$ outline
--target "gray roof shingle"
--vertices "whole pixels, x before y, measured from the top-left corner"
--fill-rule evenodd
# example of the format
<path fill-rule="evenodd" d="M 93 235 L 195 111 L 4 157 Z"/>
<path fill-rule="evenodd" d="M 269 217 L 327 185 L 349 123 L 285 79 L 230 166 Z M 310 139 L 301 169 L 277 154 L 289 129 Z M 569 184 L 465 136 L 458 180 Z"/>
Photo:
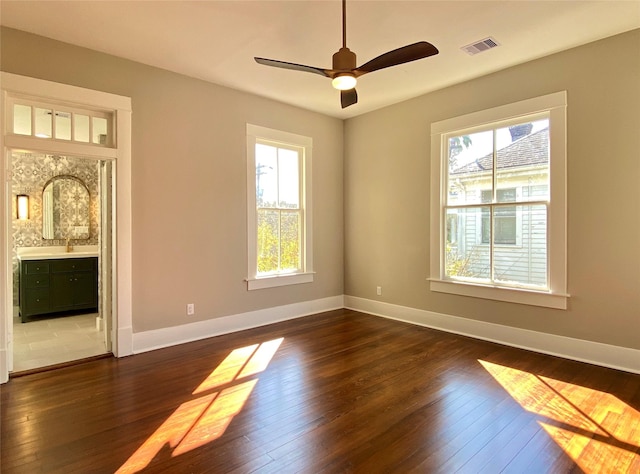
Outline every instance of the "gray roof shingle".
<path fill-rule="evenodd" d="M 538 165 L 548 163 L 549 159 L 549 131 L 547 127 L 520 139 L 497 151 L 497 168 L 501 170 L 529 166 Z M 487 171 L 492 169 L 492 164 L 493 154 L 490 153 L 458 168 L 451 172 L 451 175 L 457 175 Z"/>

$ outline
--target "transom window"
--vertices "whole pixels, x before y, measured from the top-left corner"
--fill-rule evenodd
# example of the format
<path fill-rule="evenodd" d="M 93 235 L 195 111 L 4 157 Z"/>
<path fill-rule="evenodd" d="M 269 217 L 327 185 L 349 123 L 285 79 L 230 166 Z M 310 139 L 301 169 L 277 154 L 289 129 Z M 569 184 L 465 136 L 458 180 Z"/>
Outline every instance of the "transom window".
<path fill-rule="evenodd" d="M 566 307 L 566 286 L 565 93 L 558 93 L 432 124 L 432 197 L 431 290 L 436 291 L 554 307 Z"/>
<path fill-rule="evenodd" d="M 27 136 L 45 139 L 50 139 L 104 146 L 114 146 L 113 133 L 113 116 L 109 113 L 65 107 L 14 97 L 10 99 L 11 104 L 10 108 L 11 114 L 7 132 L 17 135 Z"/>
<path fill-rule="evenodd" d="M 249 290 L 296 283 L 306 283 L 314 280 L 311 269 L 310 200 L 310 178 L 311 138 L 256 126 L 248 125 L 248 180 L 249 278 Z"/>

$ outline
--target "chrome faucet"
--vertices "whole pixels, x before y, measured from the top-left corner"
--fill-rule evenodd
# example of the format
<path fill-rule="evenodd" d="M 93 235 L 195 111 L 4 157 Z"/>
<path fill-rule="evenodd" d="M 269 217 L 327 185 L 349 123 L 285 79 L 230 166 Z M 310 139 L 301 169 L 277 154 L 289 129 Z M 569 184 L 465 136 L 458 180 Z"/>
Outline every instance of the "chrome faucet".
<path fill-rule="evenodd" d="M 66 252 L 71 252 L 73 249 L 73 245 L 70 244 L 70 238 L 67 238 L 66 241 Z"/>

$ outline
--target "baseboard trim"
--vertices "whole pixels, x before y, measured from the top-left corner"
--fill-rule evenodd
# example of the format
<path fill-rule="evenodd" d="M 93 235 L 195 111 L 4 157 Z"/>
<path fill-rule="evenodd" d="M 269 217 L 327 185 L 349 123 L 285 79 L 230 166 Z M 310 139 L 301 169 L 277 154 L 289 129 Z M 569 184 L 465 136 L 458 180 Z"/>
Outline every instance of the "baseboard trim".
<path fill-rule="evenodd" d="M 344 308 L 344 299 L 342 295 L 332 297 L 264 309 L 196 322 L 183 325 L 141 332 L 133 334 L 133 353 L 135 354 L 230 333 L 306 316 L 321 312 Z"/>
<path fill-rule="evenodd" d="M 134 335 L 132 326 L 125 326 L 127 327 L 117 328 L 117 341 L 112 341 L 112 345 L 114 349 L 113 353 L 117 357 L 123 357 L 128 356 L 134 354 L 133 347 L 133 339 Z"/>
<path fill-rule="evenodd" d="M 7 350 L 3 348 L 4 349 L 0 349 L 0 384 L 4 384 L 4 383 L 8 382 L 9 378 L 8 357 Z"/>
<path fill-rule="evenodd" d="M 345 295 L 344 302 L 346 308 L 378 316 L 401 321 L 448 332 L 569 359 L 633 373 L 640 374 L 640 350 L 606 344 L 501 325 L 381 302 Z"/>
<path fill-rule="evenodd" d="M 124 350 L 122 355 L 135 354 L 239 331 L 337 309 L 345 308 L 434 329 L 578 361 L 638 374 L 640 374 L 640 350 L 517 328 L 387 303 L 345 295 L 339 295 L 322 299 L 269 308 L 166 328 L 131 334 L 132 347 Z"/>

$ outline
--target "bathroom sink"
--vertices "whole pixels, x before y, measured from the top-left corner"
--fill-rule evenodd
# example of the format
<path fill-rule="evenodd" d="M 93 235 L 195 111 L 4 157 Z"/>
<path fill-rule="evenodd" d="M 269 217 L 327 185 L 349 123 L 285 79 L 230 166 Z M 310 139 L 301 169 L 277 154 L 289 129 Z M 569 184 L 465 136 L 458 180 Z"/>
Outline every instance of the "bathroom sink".
<path fill-rule="evenodd" d="M 59 259 L 72 258 L 97 257 L 99 253 L 97 245 L 90 245 L 88 246 L 75 246 L 72 251 L 67 252 L 66 246 L 36 247 L 23 247 L 17 249 L 17 256 L 19 260 Z"/>

